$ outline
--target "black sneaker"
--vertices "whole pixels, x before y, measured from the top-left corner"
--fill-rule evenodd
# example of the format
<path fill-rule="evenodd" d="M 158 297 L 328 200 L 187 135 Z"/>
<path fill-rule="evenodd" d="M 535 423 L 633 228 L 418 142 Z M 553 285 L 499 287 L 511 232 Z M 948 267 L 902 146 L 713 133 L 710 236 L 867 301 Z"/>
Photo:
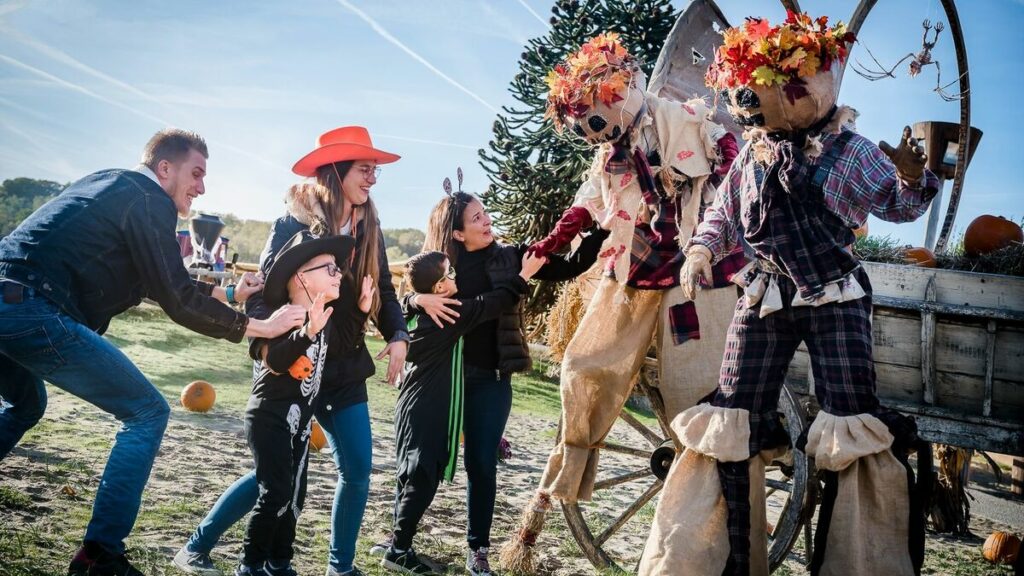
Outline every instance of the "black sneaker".
<path fill-rule="evenodd" d="M 421 558 L 417 556 L 416 552 L 412 549 L 400 553 L 389 547 L 382 560 L 381 565 L 390 570 L 405 574 L 420 575 L 437 576 L 442 573 L 434 563 L 425 558 Z"/>
<path fill-rule="evenodd" d="M 68 570 L 68 576 L 88 576 L 89 570 L 97 558 L 102 554 L 102 550 L 95 543 L 84 543 L 76 553 L 70 563 Z"/>
<path fill-rule="evenodd" d="M 298 573 L 292 568 L 290 561 L 277 562 L 269 561 L 264 564 L 264 572 L 270 576 L 298 576 Z"/>
<path fill-rule="evenodd" d="M 326 576 L 366 576 L 359 568 L 354 566 L 350 571 L 344 572 L 339 572 L 329 565 L 327 566 Z"/>
<path fill-rule="evenodd" d="M 95 560 L 93 564 L 89 567 L 88 576 L 145 576 L 142 572 L 133 566 L 127 559 L 125 554 L 116 555 L 105 552 L 101 557 Z"/>
<path fill-rule="evenodd" d="M 186 543 L 177 553 L 174 557 L 172 563 L 177 568 L 186 573 L 202 576 L 222 576 L 222 572 L 215 567 L 208 553 L 192 551 Z"/>
<path fill-rule="evenodd" d="M 256 567 L 250 567 L 243 564 L 239 564 L 234 571 L 234 576 L 269 576 L 262 566 Z"/>
<path fill-rule="evenodd" d="M 486 547 L 481 547 L 474 551 L 472 549 L 468 555 L 466 568 L 471 576 L 497 576 L 489 567 L 488 555 L 489 549 Z"/>

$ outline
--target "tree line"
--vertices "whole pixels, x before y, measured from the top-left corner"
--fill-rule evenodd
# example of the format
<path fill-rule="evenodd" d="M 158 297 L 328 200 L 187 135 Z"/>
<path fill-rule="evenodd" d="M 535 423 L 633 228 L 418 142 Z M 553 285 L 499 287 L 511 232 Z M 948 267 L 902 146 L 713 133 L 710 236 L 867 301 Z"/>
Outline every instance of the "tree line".
<path fill-rule="evenodd" d="M 45 203 L 59 195 L 67 185 L 52 181 L 22 177 L 4 180 L 0 186 L 0 238 L 12 232 L 25 219 Z M 240 262 L 257 262 L 269 235 L 271 222 L 240 218 L 232 214 L 218 214 L 226 225 L 221 235 L 229 239 L 228 257 L 237 252 Z M 425 234 L 418 229 L 405 228 L 401 229 L 384 229 L 383 234 L 389 260 L 393 262 L 407 259 L 421 250 Z M 188 230 L 188 222 L 184 219 L 178 218 L 177 230 Z"/>

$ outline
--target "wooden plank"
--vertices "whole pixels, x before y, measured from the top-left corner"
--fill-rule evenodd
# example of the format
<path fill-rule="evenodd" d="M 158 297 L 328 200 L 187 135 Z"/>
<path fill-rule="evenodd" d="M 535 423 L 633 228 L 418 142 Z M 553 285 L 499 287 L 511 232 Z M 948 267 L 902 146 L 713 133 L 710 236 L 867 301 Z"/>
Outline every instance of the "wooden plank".
<path fill-rule="evenodd" d="M 986 344 L 987 352 L 983 399 L 982 415 L 989 417 L 992 413 L 993 383 L 995 362 L 996 320 L 989 320 L 987 324 L 987 340 Z"/>
<path fill-rule="evenodd" d="M 924 404 L 923 389 L 920 368 L 875 362 L 876 376 L 876 389 L 878 397 L 884 401 L 893 400 L 918 404 Z"/>
<path fill-rule="evenodd" d="M 896 402 L 885 402 L 885 406 L 914 416 L 920 437 L 927 441 L 954 445 L 960 447 L 996 452 L 1005 454 L 1024 456 L 1024 426 L 1019 422 L 1008 422 L 996 418 L 965 415 L 957 411 L 943 408 L 904 404 Z"/>
<path fill-rule="evenodd" d="M 935 278 L 936 303 L 1002 309 L 1024 313 L 1024 278 L 999 275 L 916 267 L 903 265 L 861 262 L 870 279 L 874 296 L 881 296 L 924 300 L 928 279 Z"/>
<path fill-rule="evenodd" d="M 921 348 L 919 344 L 921 333 L 921 322 L 919 314 L 892 313 L 887 311 L 876 309 L 873 318 L 872 326 L 873 348 L 873 357 L 875 361 L 914 367 L 920 370 L 921 362 Z"/>
<path fill-rule="evenodd" d="M 993 378 L 992 416 L 1018 422 L 1024 422 L 1024 384 L 1018 381 L 1009 381 Z"/>
<path fill-rule="evenodd" d="M 923 392 L 923 401 L 927 404 L 935 404 L 935 390 L 936 370 L 934 358 L 935 346 L 934 342 L 936 317 L 934 312 L 924 311 L 922 315 L 921 326 L 921 369 Z M 935 280 L 933 276 L 927 282 L 924 298 L 926 302 L 934 302 L 936 298 Z"/>

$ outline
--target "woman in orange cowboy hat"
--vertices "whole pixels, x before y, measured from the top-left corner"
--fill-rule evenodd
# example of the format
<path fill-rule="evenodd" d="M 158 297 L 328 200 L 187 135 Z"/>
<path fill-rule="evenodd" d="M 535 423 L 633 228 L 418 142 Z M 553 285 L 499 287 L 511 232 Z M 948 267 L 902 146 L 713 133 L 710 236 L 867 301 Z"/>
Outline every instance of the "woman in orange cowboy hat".
<path fill-rule="evenodd" d="M 351 269 L 355 278 L 371 275 L 378 285 L 369 316 L 388 343 L 377 358 L 389 357 L 387 380 L 393 383 L 400 376 L 407 350 L 408 334 L 391 280 L 383 238 L 370 192 L 380 173 L 380 165 L 397 161 L 400 156 L 374 148 L 367 130 L 356 125 L 331 130 L 318 137 L 316 147 L 294 164 L 293 173 L 312 180 L 291 186 L 286 195 L 287 214 L 274 222 L 265 250 L 261 256 L 261 271 L 269 270 L 282 246 L 297 232 L 307 230 L 316 235 L 352 235 L 357 239 Z M 363 574 L 353 565 L 356 543 L 368 495 L 371 466 L 372 443 L 365 380 L 374 373 L 374 364 L 361 337 L 354 348 L 345 349 L 329 344 L 316 417 L 328 437 L 339 475 L 332 513 L 332 525 L 327 576 Z M 208 555 L 222 534 L 252 509 L 260 492 L 253 472 L 241 477 L 224 493 L 174 558 L 174 564 L 188 574 L 219 575 Z M 247 302 L 246 314 L 260 319 L 269 313 L 258 294 Z M 294 574 L 286 557 L 269 562 L 264 570 L 268 574 Z"/>

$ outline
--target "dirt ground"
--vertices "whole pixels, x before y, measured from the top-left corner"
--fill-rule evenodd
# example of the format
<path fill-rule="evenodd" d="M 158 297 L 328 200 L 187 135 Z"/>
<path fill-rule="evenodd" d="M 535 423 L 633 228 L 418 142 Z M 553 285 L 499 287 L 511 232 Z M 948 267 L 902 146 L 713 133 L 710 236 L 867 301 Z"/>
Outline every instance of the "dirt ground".
<path fill-rule="evenodd" d="M 53 393 L 45 420 L 3 463 L 0 473 L 0 574 L 60 574 L 80 537 L 115 424 L 97 409 L 65 394 Z M 198 415 L 175 409 L 144 498 L 142 515 L 130 540 L 131 556 L 151 574 L 175 574 L 167 562 L 224 488 L 248 470 L 251 460 L 243 439 L 241 418 L 225 414 Z M 533 490 L 556 430 L 550 419 L 514 414 L 506 433 L 513 446 L 514 458 L 501 467 L 494 540 L 502 542 Z M 358 562 L 367 573 L 383 573 L 365 553 L 369 545 L 385 535 L 390 521 L 394 471 L 392 429 L 389 411 L 378 405 L 373 412 L 375 466 Z M 327 451 L 314 455 L 309 478 L 309 496 L 301 524 L 296 563 L 301 574 L 320 574 L 324 570 L 330 510 L 336 475 Z M 424 523 L 417 547 L 432 557 L 451 564 L 450 573 L 463 573 L 465 511 L 463 473 L 450 485 L 443 486 Z M 975 517 L 971 527 L 976 537 L 957 538 L 929 534 L 927 574 L 1010 574 L 1009 568 L 997 568 L 979 559 L 983 534 L 1005 528 Z M 561 576 L 596 573 L 579 551 L 560 514 L 552 513 L 538 547 L 542 575 Z M 647 505 L 607 547 L 617 558 L 635 558 L 642 547 L 653 506 Z M 238 525 L 229 532 L 213 556 L 225 570 L 229 569 L 240 547 L 242 529 Z M 616 515 L 628 505 L 630 494 L 647 487 L 641 480 L 634 489 L 601 500 L 588 513 Z M 628 456 L 606 455 L 603 470 L 627 470 L 634 464 Z M 800 543 L 779 573 L 803 573 Z M 628 442 L 639 440 L 617 427 L 615 440 Z"/>

